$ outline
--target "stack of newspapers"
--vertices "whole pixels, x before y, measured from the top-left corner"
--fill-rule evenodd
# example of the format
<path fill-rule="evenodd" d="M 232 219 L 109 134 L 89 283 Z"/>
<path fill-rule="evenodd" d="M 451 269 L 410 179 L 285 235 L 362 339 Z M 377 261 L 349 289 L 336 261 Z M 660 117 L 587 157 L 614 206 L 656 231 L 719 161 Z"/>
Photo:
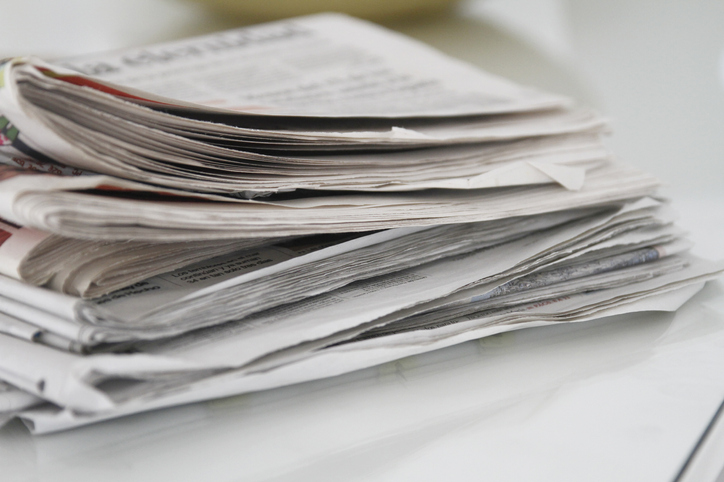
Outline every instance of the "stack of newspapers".
<path fill-rule="evenodd" d="M 581 321 L 640 310 L 675 310 L 724 267 L 693 256 L 655 177 L 612 160 L 601 139 L 608 127 L 599 115 L 562 97 L 526 88 L 471 67 L 398 34 L 342 15 L 324 14 L 261 25 L 155 46 L 48 62 L 28 57 L 6 59 L 0 68 L 0 423 L 18 416 L 39 434 L 133 413 L 328 377 L 509 330 Z"/>

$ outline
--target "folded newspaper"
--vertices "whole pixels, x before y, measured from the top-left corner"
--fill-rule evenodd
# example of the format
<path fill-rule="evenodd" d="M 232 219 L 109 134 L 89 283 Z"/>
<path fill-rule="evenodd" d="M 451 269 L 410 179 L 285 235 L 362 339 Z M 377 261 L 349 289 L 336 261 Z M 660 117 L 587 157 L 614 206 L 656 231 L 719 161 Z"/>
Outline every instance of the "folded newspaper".
<path fill-rule="evenodd" d="M 523 87 L 484 72 L 378 26 L 332 13 L 255 26 L 161 45 L 49 62 L 23 56 L 0 64 L 0 424 L 18 416 L 36 433 L 46 433 L 148 410 L 328 377 L 508 330 L 580 321 L 643 310 L 675 310 L 724 269 L 724 265 L 695 258 L 667 201 L 657 196 L 657 178 L 612 160 L 601 139 L 608 129 L 601 116 L 563 97 Z"/>

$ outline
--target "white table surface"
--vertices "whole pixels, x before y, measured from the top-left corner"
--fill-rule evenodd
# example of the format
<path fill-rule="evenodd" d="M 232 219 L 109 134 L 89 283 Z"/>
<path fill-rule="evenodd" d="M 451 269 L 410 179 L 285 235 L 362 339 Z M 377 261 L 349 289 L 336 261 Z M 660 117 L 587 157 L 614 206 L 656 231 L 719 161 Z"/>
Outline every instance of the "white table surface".
<path fill-rule="evenodd" d="M 32 437 L 18 421 L 0 430 L 0 481 L 155 481 L 480 480 L 630 481 L 716 480 L 724 461 L 714 436 L 679 474 L 724 398 L 724 283 L 713 282 L 676 314 L 646 313 L 575 325 L 534 329 L 497 336 L 327 380 L 124 418 L 58 434 Z M 632 0 L 491 0 L 465 3 L 456 15 L 391 25 L 451 54 L 524 83 L 566 93 L 599 108 L 612 118 L 611 146 L 621 159 L 659 174 L 670 185 L 669 193 L 697 244 L 695 252 L 711 258 L 724 258 L 724 5 L 721 1 Z M 35 54 L 50 58 L 161 41 L 232 27 L 239 21 L 215 17 L 194 4 L 165 0 L 0 0 L 0 56 Z"/>

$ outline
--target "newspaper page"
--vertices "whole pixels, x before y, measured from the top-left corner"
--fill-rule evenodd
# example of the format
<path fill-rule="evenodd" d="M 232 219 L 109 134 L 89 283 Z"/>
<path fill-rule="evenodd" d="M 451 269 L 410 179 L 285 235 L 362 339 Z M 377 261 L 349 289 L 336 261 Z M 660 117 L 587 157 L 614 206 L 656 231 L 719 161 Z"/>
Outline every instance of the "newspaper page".
<path fill-rule="evenodd" d="M 566 102 L 565 98 L 524 88 L 449 58 L 429 47 L 378 26 L 338 14 L 321 14 L 260 25 L 154 46 L 63 61 L 66 67 L 101 79 L 192 103 L 244 112 L 294 116 L 315 116 L 404 117 L 466 115 L 557 107 Z"/>

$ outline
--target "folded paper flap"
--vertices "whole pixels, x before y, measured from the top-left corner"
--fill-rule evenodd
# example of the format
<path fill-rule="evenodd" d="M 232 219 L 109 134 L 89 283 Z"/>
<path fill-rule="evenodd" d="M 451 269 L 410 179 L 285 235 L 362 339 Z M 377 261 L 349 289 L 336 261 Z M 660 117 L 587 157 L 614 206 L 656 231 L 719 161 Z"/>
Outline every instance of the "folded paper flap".
<path fill-rule="evenodd" d="M 569 190 L 576 191 L 580 190 L 584 184 L 586 173 L 586 168 L 578 167 L 553 163 L 530 162 L 529 165 Z"/>

